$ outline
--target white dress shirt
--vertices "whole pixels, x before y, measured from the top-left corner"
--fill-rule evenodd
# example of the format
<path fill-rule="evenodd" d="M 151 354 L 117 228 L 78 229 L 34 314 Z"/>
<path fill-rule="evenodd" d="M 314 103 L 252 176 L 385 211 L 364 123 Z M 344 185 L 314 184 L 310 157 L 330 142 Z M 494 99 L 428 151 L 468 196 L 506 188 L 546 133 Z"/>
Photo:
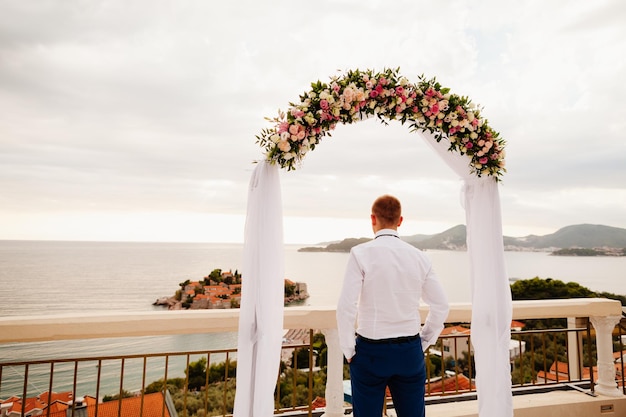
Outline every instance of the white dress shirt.
<path fill-rule="evenodd" d="M 423 349 L 435 343 L 444 325 L 449 309 L 447 297 L 433 270 L 430 259 L 420 250 L 401 240 L 396 230 L 384 229 L 376 232 L 376 239 L 356 246 L 351 249 L 336 313 L 341 349 L 346 358 L 350 359 L 355 353 L 355 332 L 364 337 L 371 339 L 383 339 L 420 334 Z M 422 327 L 419 311 L 420 299 L 429 305 L 429 313 Z"/>

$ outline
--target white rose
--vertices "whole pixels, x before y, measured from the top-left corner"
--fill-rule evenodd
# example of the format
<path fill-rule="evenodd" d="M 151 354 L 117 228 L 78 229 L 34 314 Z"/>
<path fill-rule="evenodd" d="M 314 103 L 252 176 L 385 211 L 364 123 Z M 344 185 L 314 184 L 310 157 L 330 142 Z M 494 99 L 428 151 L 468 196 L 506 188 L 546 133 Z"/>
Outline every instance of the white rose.
<path fill-rule="evenodd" d="M 470 134 L 470 138 L 473 139 L 477 139 L 478 137 L 477 133 L 475 132 L 473 132 Z"/>
<path fill-rule="evenodd" d="M 451 124 L 453 127 L 457 127 L 459 125 L 459 121 L 457 120 L 452 120 Z"/>
<path fill-rule="evenodd" d="M 271 135 L 270 140 L 274 143 L 276 144 L 277 143 L 280 141 L 280 135 L 276 134 L 272 134 L 274 135 Z"/>

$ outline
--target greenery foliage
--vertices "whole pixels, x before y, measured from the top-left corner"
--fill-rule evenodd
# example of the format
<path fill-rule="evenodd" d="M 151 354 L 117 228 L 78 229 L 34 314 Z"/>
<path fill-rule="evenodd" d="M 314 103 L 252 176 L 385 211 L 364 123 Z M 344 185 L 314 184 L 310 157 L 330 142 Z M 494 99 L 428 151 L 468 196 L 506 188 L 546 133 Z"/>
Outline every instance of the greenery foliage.
<path fill-rule="evenodd" d="M 204 417 L 228 414 L 232 414 L 234 405 L 237 361 L 228 361 L 207 365 L 207 357 L 202 357 L 190 363 L 185 370 L 185 377 L 168 379 L 166 384 L 162 379 L 151 383 L 145 389 L 146 394 L 163 391 L 166 387 L 171 394 L 174 405 L 179 415 L 190 417 Z M 312 346 L 315 367 L 311 375 L 312 391 L 312 398 L 309 398 L 309 348 L 302 348 L 294 349 L 294 354 L 297 358 L 298 369 L 293 368 L 293 355 L 291 363 L 281 362 L 276 394 L 276 407 L 287 409 L 307 406 L 311 400 L 318 396 L 325 397 L 327 348 L 323 334 L 317 333 L 313 335 Z M 115 400 L 118 396 L 106 396 L 107 400 Z M 130 392 L 124 396 L 133 396 Z"/>
<path fill-rule="evenodd" d="M 515 281 L 511 286 L 512 298 L 514 300 L 560 299 L 577 298 L 605 298 L 617 300 L 621 302 L 623 306 L 626 306 L 626 297 L 622 295 L 618 295 L 606 292 L 597 293 L 577 283 L 573 282 L 564 283 L 563 281 L 548 278 L 546 279 L 536 278 Z"/>

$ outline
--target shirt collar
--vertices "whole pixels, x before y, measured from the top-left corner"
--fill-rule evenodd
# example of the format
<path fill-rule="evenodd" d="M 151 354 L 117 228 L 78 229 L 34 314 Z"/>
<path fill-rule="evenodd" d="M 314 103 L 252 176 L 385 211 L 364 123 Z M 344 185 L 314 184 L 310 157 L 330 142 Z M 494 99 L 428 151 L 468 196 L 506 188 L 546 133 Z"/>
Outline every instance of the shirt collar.
<path fill-rule="evenodd" d="M 393 229 L 381 229 L 375 234 L 375 238 L 382 236 L 391 236 L 398 237 L 399 239 L 399 235 L 397 231 Z"/>

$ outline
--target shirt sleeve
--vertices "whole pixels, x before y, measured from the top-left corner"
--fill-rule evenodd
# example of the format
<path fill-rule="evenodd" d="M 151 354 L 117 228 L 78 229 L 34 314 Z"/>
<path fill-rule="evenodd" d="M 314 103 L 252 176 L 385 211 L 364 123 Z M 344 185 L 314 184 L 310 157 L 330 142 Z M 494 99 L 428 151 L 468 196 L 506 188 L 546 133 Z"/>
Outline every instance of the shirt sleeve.
<path fill-rule="evenodd" d="M 426 278 L 422 291 L 422 299 L 429 307 L 429 312 L 420 333 L 422 345 L 424 351 L 431 345 L 435 344 L 442 330 L 449 311 L 449 305 L 447 296 L 436 275 L 431 268 Z"/>
<path fill-rule="evenodd" d="M 336 314 L 340 347 L 346 359 L 352 358 L 355 353 L 355 333 L 359 299 L 363 283 L 363 272 L 353 251 L 351 250 L 344 277 L 344 280 L 337 307 Z"/>

